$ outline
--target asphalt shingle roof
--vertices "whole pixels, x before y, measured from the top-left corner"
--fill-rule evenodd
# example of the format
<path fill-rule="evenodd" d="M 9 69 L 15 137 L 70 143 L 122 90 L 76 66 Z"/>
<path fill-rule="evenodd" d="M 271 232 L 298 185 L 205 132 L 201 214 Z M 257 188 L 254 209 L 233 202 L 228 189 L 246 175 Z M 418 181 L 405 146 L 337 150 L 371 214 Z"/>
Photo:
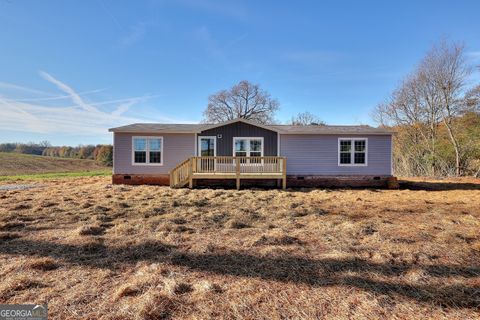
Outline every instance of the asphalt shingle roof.
<path fill-rule="evenodd" d="M 276 131 L 282 134 L 390 134 L 394 132 L 384 128 L 377 128 L 365 125 L 309 125 L 305 126 L 291 125 L 261 125 L 262 127 Z M 137 123 L 129 125 L 108 129 L 112 132 L 139 133 L 199 133 L 204 130 L 214 127 L 220 126 L 223 124 L 172 124 L 150 123 Z M 243 121 L 254 125 L 251 121 Z"/>
<path fill-rule="evenodd" d="M 203 131 L 201 130 L 209 125 L 203 124 L 173 124 L 151 123 L 135 123 L 128 125 L 109 129 L 109 131 L 114 132 L 125 132 L 134 133 L 157 132 L 180 133 L 193 133 Z"/>
<path fill-rule="evenodd" d="M 278 131 L 282 133 L 293 134 L 336 134 L 334 133 L 343 134 L 381 134 L 392 133 L 392 131 L 382 128 L 377 128 L 365 125 L 309 125 L 305 126 L 291 125 L 272 125 L 268 127 L 274 128 Z"/>

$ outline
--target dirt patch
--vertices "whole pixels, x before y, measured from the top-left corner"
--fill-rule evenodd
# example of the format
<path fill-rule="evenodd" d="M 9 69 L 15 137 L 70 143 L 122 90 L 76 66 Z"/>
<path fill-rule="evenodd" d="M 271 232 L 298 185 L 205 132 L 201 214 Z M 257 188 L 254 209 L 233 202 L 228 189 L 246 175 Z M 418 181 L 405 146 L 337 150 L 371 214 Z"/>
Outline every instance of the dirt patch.
<path fill-rule="evenodd" d="M 289 235 L 279 236 L 272 236 L 274 237 L 262 235 L 258 240 L 253 243 L 256 245 L 287 245 L 300 244 L 302 243 L 297 237 L 287 236 Z"/>
<path fill-rule="evenodd" d="M 106 229 L 100 226 L 83 226 L 78 229 L 78 234 L 83 236 L 88 235 L 92 235 L 96 236 L 104 234 L 105 230 Z"/>
<path fill-rule="evenodd" d="M 21 237 L 20 233 L 6 232 L 0 232 L 0 240 L 5 241 L 10 240 L 17 239 Z"/>
<path fill-rule="evenodd" d="M 36 184 L 3 184 L 5 185 L 0 185 L 0 191 L 22 190 L 32 189 L 35 188 L 39 188 L 44 187 L 44 185 Z"/>
<path fill-rule="evenodd" d="M 57 269 L 59 266 L 57 262 L 54 259 L 47 257 L 43 258 L 39 258 L 29 262 L 28 267 L 32 269 L 44 271 L 49 271 Z"/>
<path fill-rule="evenodd" d="M 11 221 L 1 224 L 0 225 L 0 231 L 4 231 L 19 230 L 23 229 L 26 227 L 26 223 L 22 221 Z"/>

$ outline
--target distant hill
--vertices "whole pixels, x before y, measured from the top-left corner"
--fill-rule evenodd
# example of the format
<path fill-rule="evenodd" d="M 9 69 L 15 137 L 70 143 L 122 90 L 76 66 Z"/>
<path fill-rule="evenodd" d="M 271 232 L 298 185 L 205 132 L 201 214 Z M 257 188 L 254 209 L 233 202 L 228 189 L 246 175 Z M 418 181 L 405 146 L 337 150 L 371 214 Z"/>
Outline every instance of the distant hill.
<path fill-rule="evenodd" d="M 15 175 L 41 174 L 46 173 L 81 172 L 92 171 L 107 170 L 110 168 L 99 164 L 93 160 L 69 159 L 43 156 L 29 155 L 24 154 L 0 152 L 0 176 Z"/>

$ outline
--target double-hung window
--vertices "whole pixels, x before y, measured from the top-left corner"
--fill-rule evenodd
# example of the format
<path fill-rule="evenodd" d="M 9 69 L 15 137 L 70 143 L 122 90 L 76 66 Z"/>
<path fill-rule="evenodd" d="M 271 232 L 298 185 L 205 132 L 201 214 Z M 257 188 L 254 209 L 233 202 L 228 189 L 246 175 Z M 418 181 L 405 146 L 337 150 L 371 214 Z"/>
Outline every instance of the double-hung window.
<path fill-rule="evenodd" d="M 163 165 L 163 137 L 142 137 L 138 136 L 132 138 L 132 165 Z"/>
<path fill-rule="evenodd" d="M 238 157 L 259 157 L 263 156 L 263 137 L 255 138 L 246 138 L 234 137 L 234 155 Z"/>
<path fill-rule="evenodd" d="M 234 156 L 239 157 L 263 157 L 263 137 L 245 137 L 247 138 L 239 137 L 234 137 L 234 148 L 233 152 Z M 260 159 L 249 159 L 248 162 L 252 163 L 256 163 L 260 161 Z M 242 163 L 246 161 L 243 158 Z"/>
<path fill-rule="evenodd" d="M 338 166 L 367 166 L 367 158 L 368 138 L 339 138 L 338 143 Z"/>

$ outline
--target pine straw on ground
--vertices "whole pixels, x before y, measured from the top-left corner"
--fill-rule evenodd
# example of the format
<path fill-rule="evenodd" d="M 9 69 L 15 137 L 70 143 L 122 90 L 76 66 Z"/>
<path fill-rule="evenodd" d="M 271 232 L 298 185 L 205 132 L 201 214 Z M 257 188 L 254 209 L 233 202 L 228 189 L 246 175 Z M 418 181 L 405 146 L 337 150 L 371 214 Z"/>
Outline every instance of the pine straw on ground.
<path fill-rule="evenodd" d="M 422 182 L 421 188 L 413 182 L 407 185 L 425 190 L 357 190 L 339 189 L 269 190 L 173 189 L 151 186 L 111 186 L 107 177 L 42 181 L 43 188 L 0 192 L 0 303 L 48 303 L 50 319 L 80 318 L 85 319 L 331 319 L 472 319 L 480 317 L 480 186 L 478 181 L 445 185 L 448 181 Z"/>

